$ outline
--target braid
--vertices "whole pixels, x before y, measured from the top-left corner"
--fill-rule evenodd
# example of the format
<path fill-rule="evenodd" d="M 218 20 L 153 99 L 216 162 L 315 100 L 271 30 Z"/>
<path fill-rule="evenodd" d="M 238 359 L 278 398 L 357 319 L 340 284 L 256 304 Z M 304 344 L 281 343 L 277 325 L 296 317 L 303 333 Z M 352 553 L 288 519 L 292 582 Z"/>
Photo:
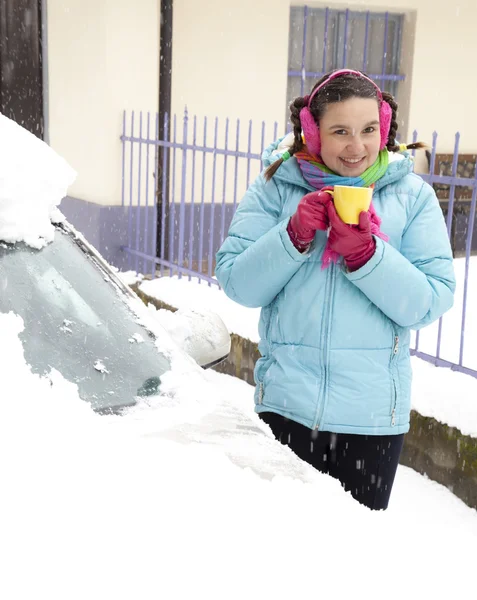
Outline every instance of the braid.
<path fill-rule="evenodd" d="M 400 152 L 400 145 L 396 143 L 396 136 L 398 127 L 397 118 L 397 112 L 398 106 L 393 96 L 388 92 L 382 91 L 383 100 L 389 104 L 392 110 L 392 115 L 389 134 L 388 142 L 386 146 L 388 151 L 395 152 Z M 420 141 L 415 143 L 407 144 L 407 149 L 409 150 L 426 148 L 428 146 Z"/>
<path fill-rule="evenodd" d="M 302 138 L 302 130 L 300 118 L 300 111 L 308 104 L 304 97 L 298 97 L 291 103 L 289 108 L 291 113 L 290 120 L 293 126 L 294 140 L 293 144 L 288 151 L 290 157 L 295 153 L 301 150 L 304 146 Z M 283 158 L 279 158 L 266 169 L 264 176 L 267 181 L 269 181 L 284 161 Z"/>
<path fill-rule="evenodd" d="M 391 94 L 385 91 L 382 91 L 383 101 L 387 102 L 390 106 L 392 110 L 392 115 L 387 146 L 388 151 L 396 152 L 399 151 L 399 145 L 397 145 L 395 140 L 397 132 L 398 127 L 397 118 L 397 110 L 398 106 L 396 102 Z"/>

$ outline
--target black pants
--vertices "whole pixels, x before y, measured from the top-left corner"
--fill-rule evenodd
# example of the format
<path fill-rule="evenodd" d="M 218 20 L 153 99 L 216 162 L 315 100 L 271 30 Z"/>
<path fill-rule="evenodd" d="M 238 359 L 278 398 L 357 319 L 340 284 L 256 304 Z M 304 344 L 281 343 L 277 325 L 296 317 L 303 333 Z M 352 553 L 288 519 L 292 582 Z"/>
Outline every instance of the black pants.
<path fill-rule="evenodd" d="M 298 423 L 272 412 L 259 413 L 260 418 L 269 425 L 278 441 L 288 446 L 303 460 L 309 463 L 319 471 L 330 475 L 339 480 L 346 491 L 350 491 L 356 500 L 374 510 L 383 510 L 387 508 L 403 444 L 404 434 L 381 436 L 329 433 L 325 431 L 314 431 Z"/>

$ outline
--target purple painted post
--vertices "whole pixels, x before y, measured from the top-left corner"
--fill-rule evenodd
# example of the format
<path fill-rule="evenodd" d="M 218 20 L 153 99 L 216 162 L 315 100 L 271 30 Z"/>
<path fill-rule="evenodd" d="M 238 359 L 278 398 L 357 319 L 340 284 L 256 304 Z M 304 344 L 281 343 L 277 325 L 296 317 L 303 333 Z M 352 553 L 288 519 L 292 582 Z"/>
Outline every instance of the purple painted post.
<path fill-rule="evenodd" d="M 434 182 L 435 176 L 435 172 L 436 150 L 438 133 L 434 131 L 433 133 L 432 140 L 432 147 L 430 165 L 429 170 L 430 168 L 430 176 L 429 183 L 432 185 Z"/>
<path fill-rule="evenodd" d="M 385 81 L 384 76 L 386 75 L 387 65 L 387 50 L 388 36 L 389 18 L 389 14 L 387 11 L 385 14 L 385 19 L 384 42 L 383 55 L 382 70 L 383 82 Z"/>
<path fill-rule="evenodd" d="M 211 199 L 210 218 L 209 237 L 208 260 L 208 276 L 212 278 L 213 272 L 214 246 L 214 231 L 215 209 L 215 193 L 216 171 L 217 146 L 218 126 L 218 119 L 216 116 L 215 120 L 214 141 L 213 163 L 212 184 Z"/>
<path fill-rule="evenodd" d="M 202 276 L 203 272 L 203 248 L 204 226 L 204 213 L 205 191 L 205 180 L 206 158 L 206 153 L 205 149 L 207 144 L 207 117 L 204 117 L 204 140 L 203 145 L 204 149 L 203 153 L 202 172 L 202 181 L 201 200 L 199 220 L 199 259 L 198 261 L 199 265 L 198 269 Z M 199 279 L 199 283 L 202 281 Z"/>
<path fill-rule="evenodd" d="M 477 204 L 477 161 L 474 176 L 474 181 L 468 226 L 466 242 L 466 257 L 465 270 L 464 287 L 463 302 L 462 319 L 460 344 L 459 361 L 459 366 L 463 366 L 464 345 L 465 337 L 466 313 L 467 305 L 468 287 L 470 260 L 475 220 Z"/>
<path fill-rule="evenodd" d="M 138 168 L 138 189 L 136 207 L 136 233 L 135 250 L 138 251 L 140 250 L 140 223 L 141 201 L 141 183 L 142 161 L 142 146 L 143 142 L 142 137 L 143 115 L 142 111 L 140 111 L 139 138 L 139 145 Z M 135 260 L 135 272 L 137 273 L 139 269 L 139 257 L 136 253 Z"/>
<path fill-rule="evenodd" d="M 189 268 L 192 272 L 193 260 L 193 255 L 194 235 L 193 226 L 194 228 L 195 206 L 195 168 L 196 158 L 197 124 L 197 118 L 198 117 L 194 116 L 193 125 L 193 140 L 192 163 L 192 184 L 190 208 L 189 231 Z M 189 281 L 191 280 L 191 276 L 189 273 Z"/>
<path fill-rule="evenodd" d="M 456 186 L 454 182 L 450 185 L 449 194 L 448 210 L 447 219 L 447 229 L 449 237 L 451 237 L 452 225 L 453 210 L 455 201 L 455 190 Z M 455 142 L 453 159 L 452 170 L 452 177 L 455 178 L 457 174 L 458 162 L 459 150 L 460 134 L 458 131 L 455 136 Z"/>
<path fill-rule="evenodd" d="M 147 254 L 147 245 L 149 226 L 149 179 L 150 175 L 149 171 L 150 163 L 149 159 L 150 141 L 150 111 L 147 114 L 147 132 L 146 155 L 146 166 L 145 170 L 146 176 L 145 199 L 146 206 L 145 213 L 145 220 L 144 241 L 143 248 L 144 254 Z M 147 269 L 146 261 L 143 259 L 143 272 L 145 273 Z"/>
<path fill-rule="evenodd" d="M 248 148 L 247 169 L 247 181 L 246 186 L 248 189 L 250 182 L 250 157 L 251 151 L 252 129 L 252 120 L 249 121 L 248 143 Z"/>
<path fill-rule="evenodd" d="M 168 163 L 168 155 L 170 151 L 167 146 L 163 146 L 164 149 L 163 154 L 163 160 L 162 171 L 163 175 L 162 180 L 162 194 L 161 217 L 161 231 L 160 256 L 162 260 L 165 260 L 165 250 L 166 228 L 166 206 L 165 199 L 167 196 L 167 192 L 166 185 L 167 183 L 165 174 L 167 173 Z M 164 116 L 164 142 L 169 141 L 169 116 L 167 111 Z M 161 276 L 163 276 L 164 270 L 164 266 L 161 261 L 160 272 Z M 159 138 L 159 131 L 157 127 L 156 137 Z M 156 200 L 156 206 L 157 204 L 157 198 Z"/>
<path fill-rule="evenodd" d="M 328 6 L 325 10 L 325 25 L 324 33 L 323 60 L 323 64 L 322 69 L 323 73 L 326 73 L 327 69 L 326 63 L 327 59 L 327 45 L 328 41 L 329 21 L 329 10 Z"/>
<path fill-rule="evenodd" d="M 236 154 L 235 158 L 234 177 L 234 185 L 233 206 L 233 210 L 235 213 L 237 202 L 237 195 L 238 173 L 238 161 L 239 157 L 238 155 L 239 149 L 240 127 L 240 121 L 241 120 L 237 119 L 236 138 Z"/>
<path fill-rule="evenodd" d="M 367 11 L 366 16 L 365 35 L 364 46 L 363 61 L 363 65 L 362 69 L 366 72 L 367 68 L 367 61 L 368 45 L 369 31 L 370 11 Z"/>
<path fill-rule="evenodd" d="M 348 35 L 349 15 L 349 9 L 346 9 L 345 14 L 345 21 L 344 36 L 343 45 L 344 43 L 343 54 L 343 62 L 342 67 L 344 68 L 346 67 L 347 57 L 347 39 Z"/>
<path fill-rule="evenodd" d="M 274 135 L 273 139 L 274 141 L 277 140 L 278 134 L 278 122 L 275 121 L 274 124 Z"/>
<path fill-rule="evenodd" d="M 229 122 L 229 118 L 226 119 L 225 139 L 224 152 L 225 150 L 224 159 L 223 184 L 222 202 L 221 209 L 221 218 L 220 241 L 220 245 L 224 241 L 225 235 L 225 225 L 226 203 L 226 186 L 227 168 L 228 138 Z"/>
<path fill-rule="evenodd" d="M 125 204 L 125 147 L 126 143 L 124 138 L 126 134 L 126 112 L 124 109 L 123 114 L 122 139 L 122 189 L 121 193 L 122 203 L 122 208 Z"/>
<path fill-rule="evenodd" d="M 158 172 L 159 168 L 158 159 L 159 153 L 158 151 L 159 147 L 156 143 L 155 147 L 154 158 L 154 191 L 153 214 L 153 230 L 152 243 L 151 256 L 156 257 L 157 251 L 157 235 L 158 213 L 157 207 L 158 189 Z M 158 141 L 159 135 L 159 116 L 157 112 L 156 115 L 155 140 Z M 151 276 L 153 280 L 156 276 L 156 263 L 153 259 L 151 267 Z M 164 129 L 165 133 L 165 137 L 167 140 L 167 120 Z M 162 220 L 161 225 L 161 229 L 164 222 Z M 167 112 L 165 118 L 167 119 Z M 163 238 L 161 238 L 162 243 Z"/>
<path fill-rule="evenodd" d="M 301 76 L 301 96 L 303 96 L 304 92 L 306 77 L 306 67 L 305 63 L 306 57 L 307 30 L 308 10 L 308 6 L 304 6 L 304 23 L 303 38 L 302 53 Z"/>
<path fill-rule="evenodd" d="M 451 184 L 449 190 L 449 196 L 447 220 L 447 230 L 449 238 L 451 238 L 452 232 L 452 219 L 455 195 L 455 184 Z M 460 141 L 460 134 L 456 132 L 452 171 L 452 177 L 455 178 L 457 173 L 459 141 Z M 439 320 L 438 329 L 438 333 L 436 354 L 436 358 L 440 358 L 440 352 L 442 337 L 443 316 Z"/>
<path fill-rule="evenodd" d="M 178 259 L 178 263 L 180 267 L 184 267 L 184 245 L 185 223 L 185 206 L 186 196 L 187 174 L 187 141 L 188 119 L 188 114 L 187 107 L 185 107 L 183 123 L 183 140 L 182 163 L 181 194 L 179 217 L 179 236 Z M 182 279 L 182 272 L 178 271 L 178 278 Z"/>
<path fill-rule="evenodd" d="M 131 248 L 132 240 L 132 212 L 133 190 L 133 171 L 134 167 L 133 160 L 134 148 L 133 144 L 134 130 L 134 111 L 132 111 L 131 116 L 131 140 L 130 163 L 130 192 L 128 218 L 128 248 Z M 128 256 L 128 268 L 131 269 L 131 262 L 132 256 L 130 253 Z"/>
<path fill-rule="evenodd" d="M 172 179 L 172 190 L 169 217 L 169 229 L 168 233 L 169 247 L 170 276 L 172 277 L 173 273 L 174 257 L 174 244 L 175 222 L 175 186 L 176 164 L 177 131 L 177 122 L 176 115 L 174 115 L 173 124 L 173 156 Z"/>

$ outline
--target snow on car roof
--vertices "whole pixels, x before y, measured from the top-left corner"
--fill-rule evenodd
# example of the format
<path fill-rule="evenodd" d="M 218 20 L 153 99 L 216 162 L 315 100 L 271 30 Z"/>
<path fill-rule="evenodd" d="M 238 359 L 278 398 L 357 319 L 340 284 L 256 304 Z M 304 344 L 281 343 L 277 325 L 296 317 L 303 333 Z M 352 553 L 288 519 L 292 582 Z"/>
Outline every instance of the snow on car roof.
<path fill-rule="evenodd" d="M 0 113 L 0 240 L 10 243 L 23 241 L 32 247 L 40 248 L 53 240 L 54 234 L 53 220 L 57 222 L 61 219 L 61 214 L 57 208 L 77 174 L 68 163 L 44 142 L 10 119 Z"/>

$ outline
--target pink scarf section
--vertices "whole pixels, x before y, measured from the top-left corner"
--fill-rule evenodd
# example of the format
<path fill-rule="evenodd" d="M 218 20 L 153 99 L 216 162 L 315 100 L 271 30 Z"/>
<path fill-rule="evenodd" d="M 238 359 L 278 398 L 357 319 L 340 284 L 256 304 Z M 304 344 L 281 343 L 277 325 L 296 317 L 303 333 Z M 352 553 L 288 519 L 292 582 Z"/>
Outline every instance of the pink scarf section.
<path fill-rule="evenodd" d="M 389 236 L 388 236 L 380 230 L 381 222 L 381 218 L 377 214 L 372 203 L 371 204 L 369 210 L 371 225 L 371 232 L 374 236 L 378 237 L 384 241 L 389 241 Z M 340 255 L 331 249 L 328 241 L 325 247 L 322 259 L 322 269 L 328 268 L 332 262 L 336 264 L 340 256 Z"/>

